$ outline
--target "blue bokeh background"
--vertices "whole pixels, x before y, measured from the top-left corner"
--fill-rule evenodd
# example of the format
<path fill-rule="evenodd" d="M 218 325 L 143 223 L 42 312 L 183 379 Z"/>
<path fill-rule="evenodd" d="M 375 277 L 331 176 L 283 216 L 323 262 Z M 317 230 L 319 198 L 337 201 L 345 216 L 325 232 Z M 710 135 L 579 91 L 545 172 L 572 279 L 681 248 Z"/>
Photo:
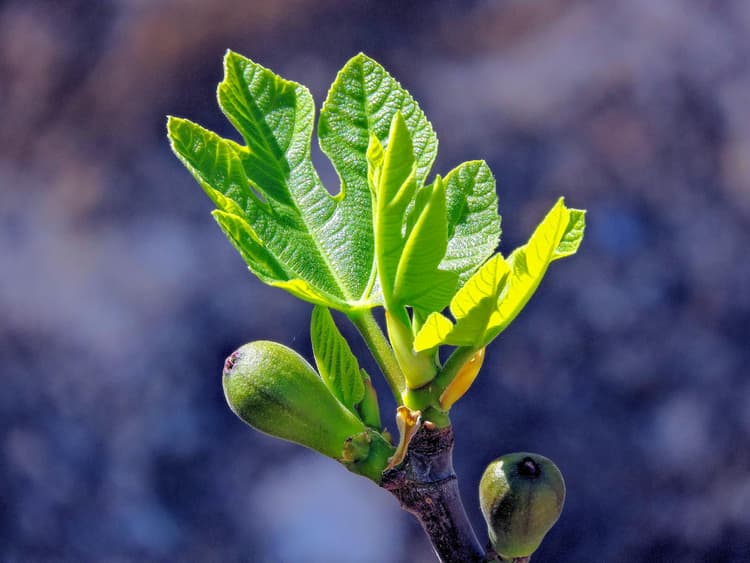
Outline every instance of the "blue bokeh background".
<path fill-rule="evenodd" d="M 170 152 L 165 137 L 165 114 L 185 116 L 230 137 L 234 134 L 214 103 L 223 52 L 229 47 L 311 88 L 319 107 L 337 70 L 358 50 L 378 59 L 419 99 L 442 143 L 435 171 L 444 173 L 462 160 L 486 159 L 497 177 L 505 252 L 522 243 L 558 195 L 589 211 L 587 237 L 578 256 L 555 264 L 527 309 L 489 351 L 486 370 L 455 412 L 457 466 L 468 511 L 483 536 L 475 486 L 487 461 L 510 450 L 535 450 L 556 460 L 569 482 L 566 511 L 534 559 L 559 562 L 750 562 L 750 27 L 750 4 L 744 0 L 506 1 L 395 2 L 202 0 L 10 0 L 0 5 L 0 560 L 10 562 L 107 561 L 207 561 L 387 563 L 435 561 L 419 528 L 389 495 L 321 456 L 251 431 L 235 418 L 224 404 L 219 378 L 224 357 L 244 341 L 275 339 L 311 358 L 308 330 L 310 306 L 254 280 L 209 216 L 210 202 Z M 335 173 L 316 148 L 316 162 L 328 188 L 338 190 Z M 367 356 L 355 333 L 348 331 L 358 351 Z"/>

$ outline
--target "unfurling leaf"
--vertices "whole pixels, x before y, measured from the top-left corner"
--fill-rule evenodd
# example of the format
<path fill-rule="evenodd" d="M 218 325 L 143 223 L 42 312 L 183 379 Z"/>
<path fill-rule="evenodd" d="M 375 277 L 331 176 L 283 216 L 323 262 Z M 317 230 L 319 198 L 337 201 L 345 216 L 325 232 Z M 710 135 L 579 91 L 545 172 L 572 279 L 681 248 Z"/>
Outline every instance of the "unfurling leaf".
<path fill-rule="evenodd" d="M 527 244 L 514 250 L 507 260 L 498 254 L 481 267 L 456 294 L 449 305 L 456 323 L 439 313 L 433 313 L 426 320 L 415 339 L 414 346 L 417 351 L 428 350 L 442 344 L 461 346 L 483 347 L 504 330 L 523 308 L 535 291 L 542 279 L 551 261 L 575 253 L 583 236 L 585 212 L 566 208 L 561 197 L 532 235 Z"/>
<path fill-rule="evenodd" d="M 351 351 L 347 342 L 337 328 L 330 312 L 326 307 L 316 306 L 313 311 L 310 330 L 314 357 L 323 381 L 337 399 L 352 412 L 358 415 L 355 407 L 364 399 L 365 390 L 364 383 L 357 359 Z"/>
<path fill-rule="evenodd" d="M 576 253 L 582 241 L 585 228 L 585 220 L 586 210 L 569 209 L 569 221 L 564 233 L 563 237 L 553 253 L 553 260 L 555 260 L 572 255 Z"/>
<path fill-rule="evenodd" d="M 400 111 L 394 116 L 386 149 L 383 151 L 377 138 L 371 137 L 368 153 L 369 176 L 376 184 L 371 186 L 375 200 L 374 223 L 376 263 L 386 308 L 407 322 L 401 310 L 407 305 L 427 312 L 440 310 L 448 303 L 456 288 L 458 281 L 457 274 L 437 269 L 447 249 L 447 219 L 445 187 L 439 177 L 434 184 L 421 188 L 417 194 L 416 164 L 411 136 Z M 407 218 L 407 209 L 414 202 L 412 214 Z"/>

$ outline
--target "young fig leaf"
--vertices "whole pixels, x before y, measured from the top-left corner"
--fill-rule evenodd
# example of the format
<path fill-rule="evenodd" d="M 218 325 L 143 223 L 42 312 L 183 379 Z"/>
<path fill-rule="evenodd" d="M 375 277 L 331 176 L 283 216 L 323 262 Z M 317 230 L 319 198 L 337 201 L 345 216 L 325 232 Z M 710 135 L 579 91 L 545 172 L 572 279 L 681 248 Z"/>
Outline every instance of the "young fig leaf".
<path fill-rule="evenodd" d="M 426 314 L 444 308 L 458 285 L 463 284 L 496 246 L 500 231 L 493 177 L 483 162 L 467 162 L 455 169 L 443 180 L 424 186 L 438 148 L 435 133 L 414 99 L 376 62 L 362 54 L 353 57 L 339 73 L 328 94 L 320 116 L 318 131 L 322 150 L 330 158 L 341 179 L 341 191 L 334 197 L 323 187 L 309 157 L 314 114 L 313 101 L 307 89 L 231 51 L 224 59 L 225 76 L 217 91 L 221 109 L 243 138 L 244 145 L 225 139 L 185 119 L 170 117 L 167 126 L 172 149 L 215 203 L 214 218 L 252 270 L 264 282 L 283 289 L 304 300 L 350 314 L 383 304 L 383 293 L 376 266 L 388 271 L 393 310 L 407 304 Z M 414 171 L 396 207 L 380 219 L 397 225 L 401 248 L 385 264 L 376 264 L 375 231 L 371 219 L 377 194 L 370 192 L 379 174 L 368 161 L 368 146 L 391 139 L 397 119 L 401 148 L 410 147 L 408 153 L 391 149 L 393 164 Z"/>
<path fill-rule="evenodd" d="M 458 274 L 437 269 L 447 249 L 447 218 L 445 186 L 439 177 L 433 185 L 422 188 L 411 215 L 407 218 L 407 210 L 417 194 L 416 165 L 411 137 L 403 117 L 398 111 L 394 116 L 386 149 L 382 150 L 377 139 L 372 137 L 368 153 L 370 170 L 368 176 L 378 183 L 371 188 L 375 195 L 374 225 L 376 262 L 386 308 L 405 322 L 409 322 L 401 310 L 407 305 L 423 311 L 437 311 L 447 305 L 457 286 Z"/>
<path fill-rule="evenodd" d="M 364 397 L 365 389 L 358 362 L 351 350 L 346 340 L 337 328 L 329 310 L 325 307 L 317 306 L 313 310 L 310 330 L 314 356 L 322 379 L 336 398 L 353 413 L 357 414 L 356 405 L 360 403 Z"/>
<path fill-rule="evenodd" d="M 573 254 L 577 250 L 583 235 L 585 215 L 584 210 L 568 209 L 561 198 L 537 227 L 525 246 L 517 248 L 505 261 L 499 253 L 478 270 L 456 294 L 451 301 L 450 308 L 456 323 L 439 313 L 433 313 L 427 319 L 415 339 L 414 346 L 417 351 L 430 349 L 441 344 L 464 346 L 483 347 L 501 333 L 520 312 L 536 290 L 551 262 L 559 258 Z"/>
<path fill-rule="evenodd" d="M 459 346 L 478 346 L 483 340 L 491 318 L 497 307 L 498 299 L 510 272 L 510 267 L 501 254 L 496 254 L 481 267 L 454 296 L 449 308 L 456 321 L 455 325 L 446 317 L 439 313 L 434 313 L 429 316 L 415 338 L 414 345 L 416 350 L 427 350 L 444 343 Z"/>

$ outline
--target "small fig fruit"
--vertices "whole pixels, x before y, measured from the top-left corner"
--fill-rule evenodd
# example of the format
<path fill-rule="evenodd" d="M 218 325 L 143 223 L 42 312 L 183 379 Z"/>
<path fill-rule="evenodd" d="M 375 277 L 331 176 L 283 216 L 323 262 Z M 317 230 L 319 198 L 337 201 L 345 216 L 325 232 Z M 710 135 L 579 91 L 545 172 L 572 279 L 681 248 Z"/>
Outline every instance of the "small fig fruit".
<path fill-rule="evenodd" d="M 532 453 L 521 452 L 504 455 L 490 463 L 482 476 L 479 487 L 481 509 L 487 523 L 490 541 L 496 553 L 503 559 L 529 557 L 540 545 L 545 535 L 558 519 L 563 507 L 565 495 L 565 486 L 563 478 L 557 466 L 548 458 Z"/>
<path fill-rule="evenodd" d="M 231 408 L 245 423 L 262 432 L 306 446 L 332 458 L 342 460 L 344 446 L 356 436 L 365 433 L 365 425 L 334 397 L 309 363 L 297 353 L 283 345 L 268 341 L 256 341 L 244 345 L 227 358 L 223 373 L 223 385 L 226 398 Z"/>

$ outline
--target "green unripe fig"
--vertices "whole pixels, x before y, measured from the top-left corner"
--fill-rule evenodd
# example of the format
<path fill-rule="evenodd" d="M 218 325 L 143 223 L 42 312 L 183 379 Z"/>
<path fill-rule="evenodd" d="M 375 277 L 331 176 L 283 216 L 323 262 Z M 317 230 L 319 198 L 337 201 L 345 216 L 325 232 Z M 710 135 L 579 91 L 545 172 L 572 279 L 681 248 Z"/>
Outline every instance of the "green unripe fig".
<path fill-rule="evenodd" d="M 558 519 L 563 507 L 565 495 L 565 484 L 559 469 L 550 459 L 537 454 L 521 452 L 504 455 L 490 463 L 482 476 L 479 487 L 481 509 L 487 523 L 490 540 L 495 552 L 504 559 L 529 557 L 540 545 L 545 535 Z"/>
<path fill-rule="evenodd" d="M 334 397 L 309 363 L 294 351 L 278 343 L 267 341 L 256 341 L 244 345 L 227 358 L 223 373 L 223 385 L 227 401 L 233 412 L 246 423 L 259 431 L 306 446 L 334 459 L 350 462 L 343 454 L 344 446 L 355 437 L 365 432 L 365 425 Z"/>

